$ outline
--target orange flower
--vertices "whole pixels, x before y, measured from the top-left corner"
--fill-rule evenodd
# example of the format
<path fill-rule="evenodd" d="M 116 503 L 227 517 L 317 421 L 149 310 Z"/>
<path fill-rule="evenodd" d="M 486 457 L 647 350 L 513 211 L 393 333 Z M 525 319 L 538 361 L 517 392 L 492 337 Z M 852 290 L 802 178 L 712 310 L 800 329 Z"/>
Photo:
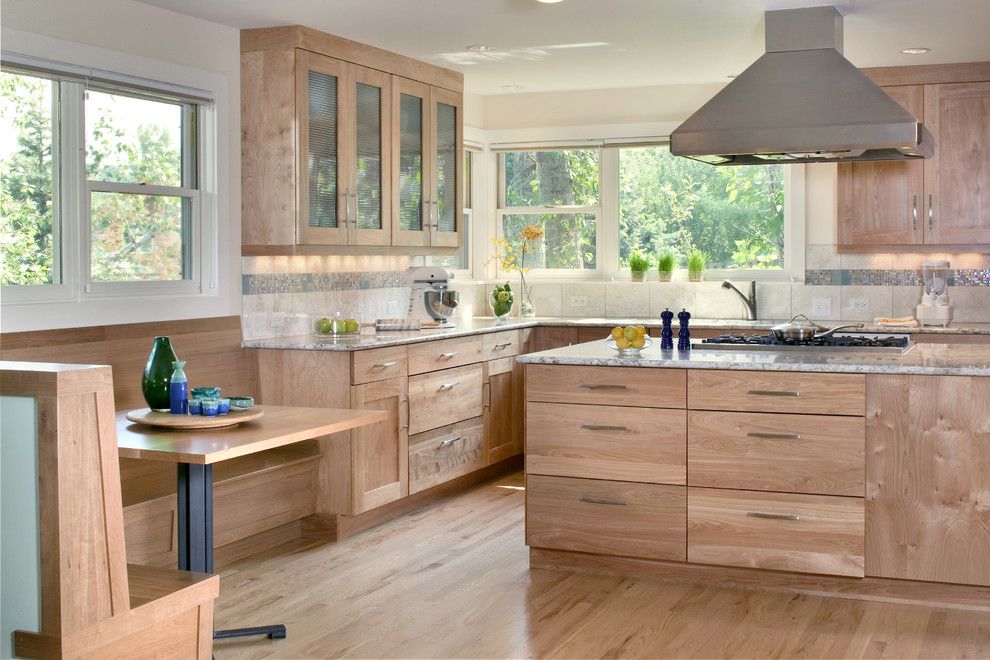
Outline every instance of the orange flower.
<path fill-rule="evenodd" d="M 539 225 L 530 225 L 523 228 L 522 233 L 523 237 L 528 240 L 537 240 L 543 237 L 545 232 Z"/>

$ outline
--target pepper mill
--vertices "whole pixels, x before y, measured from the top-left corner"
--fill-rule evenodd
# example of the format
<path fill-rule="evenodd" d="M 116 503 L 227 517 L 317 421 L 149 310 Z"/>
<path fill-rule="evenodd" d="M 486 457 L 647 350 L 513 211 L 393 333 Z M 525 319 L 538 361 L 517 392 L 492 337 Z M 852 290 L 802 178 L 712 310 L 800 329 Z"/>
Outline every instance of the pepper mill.
<path fill-rule="evenodd" d="M 673 349 L 673 343 L 672 320 L 674 316 L 673 312 L 666 308 L 661 314 L 660 316 L 662 320 L 661 339 L 660 349 Z"/>
<path fill-rule="evenodd" d="M 691 314 L 682 308 L 682 311 L 677 315 L 680 323 L 678 335 L 678 350 L 690 350 L 690 334 L 688 324 Z"/>

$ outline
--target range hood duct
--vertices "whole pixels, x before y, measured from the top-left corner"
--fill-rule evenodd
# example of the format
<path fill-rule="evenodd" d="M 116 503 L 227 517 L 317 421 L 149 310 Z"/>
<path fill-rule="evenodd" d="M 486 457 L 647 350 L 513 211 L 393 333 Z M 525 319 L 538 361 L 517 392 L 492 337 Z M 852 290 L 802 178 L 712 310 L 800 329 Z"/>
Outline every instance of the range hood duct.
<path fill-rule="evenodd" d="M 765 12 L 766 53 L 678 127 L 670 136 L 671 153 L 716 165 L 726 165 L 893 160 L 932 157 L 935 143 L 926 128 L 842 55 L 843 32 L 841 15 L 831 6 Z"/>

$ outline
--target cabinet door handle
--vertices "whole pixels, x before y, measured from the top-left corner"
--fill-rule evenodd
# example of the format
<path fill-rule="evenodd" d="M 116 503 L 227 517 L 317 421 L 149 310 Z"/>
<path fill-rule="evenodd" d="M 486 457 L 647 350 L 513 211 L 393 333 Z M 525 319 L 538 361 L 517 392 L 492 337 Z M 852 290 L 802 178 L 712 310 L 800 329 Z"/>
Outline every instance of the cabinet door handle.
<path fill-rule="evenodd" d="M 933 211 L 933 195 L 929 193 L 928 200 L 928 220 L 929 230 L 933 231 L 934 218 Z"/>
<path fill-rule="evenodd" d="M 588 384 L 584 383 L 580 384 L 580 388 L 596 390 L 594 389 L 628 389 L 628 386 L 623 384 Z"/>
<path fill-rule="evenodd" d="M 745 393 L 749 395 L 782 397 L 798 397 L 800 392 L 794 391 L 759 390 L 758 390 L 749 390 Z"/>
<path fill-rule="evenodd" d="M 748 437 L 767 439 L 798 440 L 802 439 L 801 438 L 800 434 L 784 433 L 754 432 L 747 432 Z"/>
<path fill-rule="evenodd" d="M 747 512 L 746 516 L 756 518 L 781 520 L 796 521 L 800 520 L 800 516 L 796 514 L 779 514 L 760 512 Z"/>
<path fill-rule="evenodd" d="M 618 431 L 623 432 L 627 431 L 627 427 L 618 425 L 608 425 L 586 424 L 581 424 L 580 427 L 581 429 L 601 431 Z"/>
<path fill-rule="evenodd" d="M 586 503 L 609 505 L 623 506 L 627 504 L 624 500 L 591 497 L 587 496 L 580 497 L 580 501 Z"/>
<path fill-rule="evenodd" d="M 454 357 L 460 353 L 458 351 L 454 351 L 452 352 L 445 352 L 440 354 L 439 359 L 450 359 Z"/>
<path fill-rule="evenodd" d="M 372 368 L 382 368 L 382 369 L 390 367 L 397 365 L 397 360 L 391 360 L 380 363 L 374 364 Z"/>
<path fill-rule="evenodd" d="M 456 442 L 461 439 L 461 436 L 453 436 L 445 439 L 440 442 L 440 447 L 446 447 Z"/>
<path fill-rule="evenodd" d="M 917 200 L 917 195 L 913 195 L 912 212 L 912 218 L 913 230 L 917 232 L 917 221 L 918 217 Z"/>
<path fill-rule="evenodd" d="M 349 222 L 349 211 L 348 194 L 345 190 L 339 194 L 341 195 L 343 202 L 343 218 L 342 220 L 345 230 Z"/>
<path fill-rule="evenodd" d="M 439 387 L 438 391 L 448 391 L 452 389 L 459 384 L 459 381 L 451 381 L 443 384 Z"/>
<path fill-rule="evenodd" d="M 410 401 L 408 397 L 406 397 L 401 400 L 405 407 L 405 424 L 400 425 L 400 430 L 408 431 L 409 427 L 408 423 L 410 412 Z"/>
<path fill-rule="evenodd" d="M 496 344 L 493 346 L 493 350 L 501 350 L 509 347 L 513 344 L 510 342 L 505 342 L 507 343 L 502 343 Z"/>
<path fill-rule="evenodd" d="M 490 383 L 486 381 L 483 385 L 483 410 L 489 410 L 491 405 Z"/>
<path fill-rule="evenodd" d="M 353 215 L 349 214 L 352 223 L 357 230 L 358 222 L 358 214 L 357 193 L 351 193 L 350 197 L 353 201 Z"/>

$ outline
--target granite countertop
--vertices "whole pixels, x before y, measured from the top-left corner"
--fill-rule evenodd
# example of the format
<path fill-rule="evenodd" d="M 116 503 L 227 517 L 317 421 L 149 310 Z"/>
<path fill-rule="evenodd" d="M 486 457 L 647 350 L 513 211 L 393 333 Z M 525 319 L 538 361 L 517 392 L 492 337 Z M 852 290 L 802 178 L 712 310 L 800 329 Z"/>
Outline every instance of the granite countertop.
<path fill-rule="evenodd" d="M 939 344 L 915 343 L 903 354 L 850 349 L 841 351 L 817 349 L 797 350 L 709 350 L 694 348 L 690 351 L 660 350 L 658 340 L 654 344 L 644 350 L 640 358 L 621 358 L 602 341 L 579 344 L 516 357 L 519 362 L 533 364 L 659 368 L 684 368 L 777 371 L 910 374 L 927 375 L 990 376 L 990 344 Z"/>
<path fill-rule="evenodd" d="M 474 317 L 467 319 L 457 319 L 455 328 L 373 333 L 337 338 L 312 334 L 250 340 L 242 342 L 243 348 L 269 349 L 354 351 L 389 346 L 417 343 L 437 339 L 467 336 L 536 326 L 577 327 L 608 327 L 618 325 L 641 325 L 658 327 L 662 324 L 657 318 L 594 318 L 542 317 L 526 319 L 515 318 L 499 321 L 489 317 Z M 945 334 L 958 335 L 990 335 L 990 324 L 974 324 L 965 326 L 935 327 L 900 329 L 883 329 L 870 324 L 856 332 Z M 691 319 L 691 327 L 699 329 L 739 329 L 756 333 L 767 330 L 782 320 Z M 823 324 L 830 327 L 846 324 L 840 320 Z"/>

